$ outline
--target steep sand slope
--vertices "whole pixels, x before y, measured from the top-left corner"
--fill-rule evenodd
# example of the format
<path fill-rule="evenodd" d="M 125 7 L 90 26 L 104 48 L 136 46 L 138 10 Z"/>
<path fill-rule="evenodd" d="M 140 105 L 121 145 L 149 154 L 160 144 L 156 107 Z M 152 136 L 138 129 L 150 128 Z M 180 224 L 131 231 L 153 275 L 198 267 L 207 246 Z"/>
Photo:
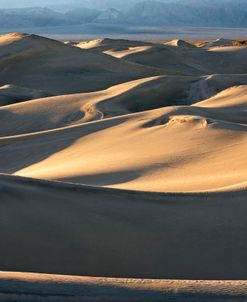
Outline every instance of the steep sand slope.
<path fill-rule="evenodd" d="M 101 301 L 105 302 L 114 301 L 149 301 L 176 301 L 202 301 L 206 302 L 219 301 L 239 301 L 247 298 L 247 281 L 205 281 L 173 280 L 134 279 L 98 278 L 69 276 L 40 274 L 16 273 L 5 272 L 7 273 L 0 273 L 0 287 L 5 293 L 0 296 L 0 301 L 8 302 L 14 299 L 19 302 L 24 301 L 49 301 L 53 302 L 70 301 Z"/>
<path fill-rule="evenodd" d="M 174 105 L 189 105 L 205 99 L 214 95 L 218 92 L 236 84 L 243 84 L 247 82 L 247 75 L 212 75 L 210 76 L 195 77 L 185 76 L 163 76 L 147 78 L 142 79 L 117 85 L 105 90 L 97 92 L 65 95 L 34 100 L 0 108 L 0 117 L 2 126 L 0 129 L 0 135 L 2 136 L 28 133 L 58 128 L 121 115 Z"/>
<path fill-rule="evenodd" d="M 208 279 L 246 279 L 247 275 L 244 263 L 246 262 L 246 190 L 204 194 L 161 194 L 100 189 L 61 183 L 39 181 L 1 175 L 0 180 L 2 198 L 0 216 L 0 235 L 4 243 L 0 250 L 0 264 L 2 270 L 75 274 L 95 276 L 157 278 Z"/>
<path fill-rule="evenodd" d="M 12 84 L 33 89 L 45 90 L 57 94 L 63 94 L 97 90 L 109 87 L 112 85 L 130 80 L 152 75 L 159 73 L 153 69 L 119 60 L 102 53 L 93 53 L 87 50 L 83 50 L 60 42 L 37 36 L 24 34 L 6 35 L 0 37 L 0 85 Z"/>
<path fill-rule="evenodd" d="M 195 48 L 195 46 L 194 45 L 187 42 L 183 40 L 177 39 L 169 41 L 163 44 L 165 45 L 178 47 L 187 48 Z"/>

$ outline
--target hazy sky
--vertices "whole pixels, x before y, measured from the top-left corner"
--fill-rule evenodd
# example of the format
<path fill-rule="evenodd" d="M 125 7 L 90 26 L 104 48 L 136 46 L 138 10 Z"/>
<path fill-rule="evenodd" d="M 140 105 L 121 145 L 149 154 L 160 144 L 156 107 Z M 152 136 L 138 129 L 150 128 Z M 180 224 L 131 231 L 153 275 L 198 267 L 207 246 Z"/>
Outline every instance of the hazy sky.
<path fill-rule="evenodd" d="M 87 7 L 104 9 L 111 7 L 120 8 L 122 9 L 132 5 L 135 3 L 143 1 L 144 0 L 0 0 L 0 8 L 10 8 L 35 7 L 41 7 L 62 8 L 66 8 L 72 9 L 78 7 Z M 221 2 L 233 2 L 237 0 L 154 0 L 152 1 L 167 2 L 179 2 L 184 3 L 187 1 L 192 1 L 201 3 L 210 2 L 213 4 Z M 151 1 L 153 0 L 148 0 Z"/>
<path fill-rule="evenodd" d="M 55 0 L 45 0 L 41 1 L 37 0 L 0 0 L 0 6 L 1 8 L 5 8 L 12 7 L 10 8 L 18 7 L 35 6 L 43 6 L 51 4 L 60 3 L 58 2 L 65 3 L 65 1 Z M 69 2 L 68 0 L 67 2 Z"/>
<path fill-rule="evenodd" d="M 86 5 L 90 4 L 90 2 L 99 2 L 96 4 L 100 4 L 101 1 L 103 5 L 104 4 L 106 3 L 113 4 L 114 6 L 114 1 L 117 5 L 120 2 L 138 2 L 138 0 L 129 0 L 125 1 L 115 0 L 98 0 L 100 1 L 88 0 L 41 0 L 43 1 L 37 0 L 0 0 L 0 5 L 2 8 L 5 7 L 20 7 L 35 6 L 39 6 L 56 5 L 54 6 L 61 5 L 81 5 L 85 4 Z"/>
<path fill-rule="evenodd" d="M 69 6 L 78 6 L 82 5 L 89 6 L 96 6 L 101 8 L 108 7 L 124 7 L 130 5 L 134 3 L 141 2 L 141 0 L 0 0 L 0 8 L 9 8 L 35 6 L 58 6 L 62 5 Z M 160 0 L 158 1 L 166 2 L 177 1 L 175 0 Z"/>

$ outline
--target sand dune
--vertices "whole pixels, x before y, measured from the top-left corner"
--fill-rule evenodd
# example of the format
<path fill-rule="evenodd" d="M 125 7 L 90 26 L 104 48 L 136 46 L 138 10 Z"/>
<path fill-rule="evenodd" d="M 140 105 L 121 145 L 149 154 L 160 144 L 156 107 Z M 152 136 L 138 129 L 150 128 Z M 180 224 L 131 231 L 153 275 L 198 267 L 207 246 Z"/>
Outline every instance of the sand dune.
<path fill-rule="evenodd" d="M 170 107 L 105 120 L 51 131 L 13 137 L 5 137 L 1 138 L 0 161 L 2 172 L 38 178 L 63 180 L 100 186 L 107 186 L 125 189 L 157 191 L 194 191 L 217 190 L 246 181 L 246 158 L 245 153 L 247 146 L 246 125 L 232 123 L 232 110 L 227 114 L 226 110 L 214 112 L 211 118 L 211 110 L 194 107 Z M 224 147 L 224 154 L 222 154 L 222 143 Z M 15 155 L 15 159 L 10 161 Z"/>
<path fill-rule="evenodd" d="M 226 41 L 219 40 L 204 47 L 196 47 L 180 40 L 156 43 L 107 39 L 76 43 L 64 43 L 28 34 L 9 34 L 0 37 L 0 235 L 2 242 L 0 256 L 0 275 L 0 301 L 83 301 L 182 301 L 215 301 L 216 297 L 221 301 L 245 300 L 247 295 L 246 282 L 221 280 L 246 279 L 247 227 L 246 223 L 247 161 L 247 69 L 245 46 L 227 45 Z M 149 280 L 156 279 L 193 279 L 198 281 Z M 47 273 L 52 275 L 30 275 L 24 272 Z M 53 274 L 89 276 L 85 277 L 59 276 Z M 221 281 L 204 281 L 216 279 Z"/>
<path fill-rule="evenodd" d="M 176 301 L 202 301 L 207 302 L 216 301 L 238 301 L 246 299 L 246 294 L 247 286 L 246 281 L 210 281 L 170 280 L 107 278 L 99 278 L 70 276 L 39 274 L 15 273 L 5 272 L 0 274 L 0 288 L 4 289 L 5 293 L 0 296 L 0 301 L 6 302 L 15 300 L 22 301 L 49 301 L 53 302 L 70 301 L 101 301 L 105 302 L 112 301 L 122 301 L 126 302 L 133 301 Z"/>
<path fill-rule="evenodd" d="M 52 96 L 52 93 L 46 91 L 30 89 L 17 86 L 13 85 L 4 85 L 0 87 L 0 106 L 8 105 L 26 101 L 32 99 L 44 98 L 45 97 Z"/>
<path fill-rule="evenodd" d="M 153 44 L 148 42 L 140 41 L 135 41 L 120 39 L 112 39 L 106 38 L 104 39 L 99 39 L 90 41 L 86 41 L 77 43 L 74 43 L 74 45 L 80 48 L 85 49 L 90 49 L 94 51 L 99 51 L 99 52 L 111 50 L 120 50 L 127 49 L 131 47 L 135 47 L 152 46 Z"/>
<path fill-rule="evenodd" d="M 204 74 L 233 74 L 246 73 L 247 65 L 245 58 L 247 51 L 247 47 L 240 47 L 236 46 L 229 49 L 231 50 L 219 47 L 215 50 L 214 48 L 210 48 L 209 50 L 195 47 L 193 48 L 176 47 L 165 45 L 156 45 L 144 51 L 125 56 L 125 60 L 148 66 L 165 69 L 167 72 L 179 74 L 201 75 Z"/>
<path fill-rule="evenodd" d="M 100 39 L 89 41 L 85 41 L 77 43 L 73 43 L 74 46 L 84 49 L 89 49 L 94 52 L 102 52 L 117 58 L 123 58 L 129 54 L 133 54 L 138 52 L 142 52 L 151 48 L 152 48 L 153 44 L 148 42 L 138 41 L 134 41 L 119 39 L 111 39 L 107 38 L 105 39 Z"/>
<path fill-rule="evenodd" d="M 162 194 L 112 190 L 61 183 L 49 182 L 7 176 L 1 175 L 0 180 L 3 202 L 1 206 L 0 234 L 5 243 L 0 250 L 1 270 L 43 272 L 65 274 L 77 274 L 91 276 L 192 279 L 246 279 L 245 261 L 246 238 L 246 191 L 242 190 L 227 192 L 204 194 Z"/>
<path fill-rule="evenodd" d="M 146 51 L 152 48 L 152 46 L 136 46 L 134 47 L 128 47 L 124 48 L 116 49 L 105 50 L 104 53 L 120 59 L 128 56 L 129 55 L 137 53 Z"/>
<path fill-rule="evenodd" d="M 77 43 L 76 46 L 85 49 L 89 49 L 97 53 L 105 53 L 117 58 L 122 58 L 129 62 L 133 62 L 147 66 L 162 69 L 164 73 L 169 74 L 201 75 L 212 74 L 246 73 L 247 67 L 245 57 L 246 57 L 247 47 L 234 46 L 236 41 L 220 39 L 206 43 L 203 47 L 197 47 L 183 40 L 174 40 L 161 44 L 155 44 L 144 42 L 122 40 L 105 39 L 101 40 L 96 40 L 87 42 Z M 230 52 L 225 46 L 231 46 Z M 219 49 L 222 53 L 221 54 L 217 53 Z"/>
<path fill-rule="evenodd" d="M 224 39 L 220 38 L 209 42 L 205 44 L 205 46 L 203 47 L 208 49 L 214 47 L 220 47 L 233 46 L 235 42 L 235 40 L 228 39 Z"/>
<path fill-rule="evenodd" d="M 241 85 L 247 82 L 247 75 L 212 75 L 199 77 L 183 76 L 161 76 L 141 79 L 117 85 L 105 90 L 97 92 L 67 95 L 38 99 L 32 101 L 24 102 L 0 108 L 0 118 L 3 126 L 0 130 L 1 136 L 6 136 L 36 132 L 45 130 L 49 130 L 102 119 L 117 116 L 169 106 L 176 105 L 190 105 L 206 99 L 215 95 L 220 91 L 237 84 Z"/>
<path fill-rule="evenodd" d="M 177 39 L 173 40 L 172 40 L 164 43 L 164 45 L 174 46 L 178 47 L 189 48 L 195 48 L 195 46 L 194 45 L 187 42 L 183 40 Z"/>
<path fill-rule="evenodd" d="M 241 85 L 243 86 L 232 87 L 223 91 L 219 93 L 213 97 L 193 105 L 203 107 L 214 109 L 210 112 L 221 113 L 223 119 L 228 117 L 232 122 L 238 123 L 247 124 L 247 85 Z M 231 112 L 231 116 L 229 118 L 229 112 Z"/>
<path fill-rule="evenodd" d="M 115 59 L 102 53 L 98 54 L 49 39 L 33 35 L 7 35 L 0 38 L 1 43 L 0 54 L 0 81 L 1 85 L 11 84 L 27 88 L 43 90 L 49 91 L 53 94 L 64 94 L 88 91 L 98 90 L 109 87 L 112 85 L 141 77 L 154 75 L 160 73 L 160 71 L 142 66 Z"/>

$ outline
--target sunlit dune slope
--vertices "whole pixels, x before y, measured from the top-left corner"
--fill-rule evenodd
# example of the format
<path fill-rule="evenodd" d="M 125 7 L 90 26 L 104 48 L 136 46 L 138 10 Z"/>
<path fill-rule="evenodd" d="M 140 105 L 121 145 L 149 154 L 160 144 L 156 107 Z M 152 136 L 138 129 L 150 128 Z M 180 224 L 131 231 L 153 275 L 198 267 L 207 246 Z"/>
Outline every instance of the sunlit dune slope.
<path fill-rule="evenodd" d="M 145 78 L 143 73 L 151 69 L 102 54 L 101 51 L 84 50 L 52 40 L 32 35 L 22 34 L 11 34 L 0 37 L 1 64 L 11 64 L 1 72 L 3 77 L 11 76 L 11 81 L 23 82 L 29 72 L 31 86 L 35 83 L 43 89 L 47 84 L 53 87 L 50 91 L 56 91 L 54 81 L 59 84 L 60 96 L 40 98 L 20 103 L 22 93 L 34 99 L 39 92 L 43 96 L 44 90 L 33 90 L 24 86 L 3 85 L 0 90 L 5 94 L 5 102 L 14 102 L 13 97 L 17 98 L 18 104 L 0 107 L 1 128 L 0 149 L 1 172 L 11 174 L 56 180 L 63 180 L 78 183 L 127 189 L 164 192 L 228 190 L 230 188 L 242 187 L 246 179 L 246 78 L 246 73 L 235 73 L 240 67 L 237 62 L 242 61 L 246 48 L 233 47 L 229 50 L 224 47 L 214 52 L 186 45 L 184 41 L 176 40 L 168 45 L 144 43 L 150 50 L 130 55 L 126 59 L 143 57 L 148 60 L 154 56 L 158 64 L 170 61 L 173 71 L 178 68 L 182 69 L 181 60 L 185 62 L 187 75 L 163 75 Z M 99 73 L 103 83 L 107 78 L 105 74 L 106 70 L 113 82 L 120 76 L 122 83 L 103 90 L 83 93 L 84 88 L 80 86 L 80 93 L 64 95 L 67 83 L 59 78 L 61 73 L 77 86 L 81 81 L 73 81 L 67 67 L 74 72 L 79 65 L 87 67 L 90 74 L 95 77 Z M 113 47 L 139 47 L 141 42 L 122 40 L 103 39 L 88 43 L 88 48 Z M 197 76 L 190 74 L 187 63 L 191 63 L 198 71 L 207 68 L 227 70 L 226 74 L 211 74 Z M 141 77 L 134 81 L 123 81 L 122 75 L 132 77 L 133 71 Z M 40 76 L 51 73 L 56 73 L 50 82 L 49 78 L 42 82 Z M 36 68 L 40 63 L 35 77 L 28 68 Z M 226 61 L 234 58 L 232 64 L 227 66 Z M 19 64 L 28 67 L 21 70 Z M 244 72 L 244 62 L 240 70 Z M 86 82 L 91 79 L 88 73 Z M 93 85 L 98 83 L 94 78 Z"/>
<path fill-rule="evenodd" d="M 247 147 L 246 122 L 246 117 L 242 118 L 241 124 L 236 123 L 230 107 L 228 111 L 229 101 L 226 107 L 222 107 L 214 111 L 210 108 L 204 107 L 168 107 L 104 120 L 41 133 L 1 138 L 0 160 L 2 172 L 47 179 L 56 179 L 102 186 L 108 186 L 126 189 L 157 191 L 187 191 L 220 190 L 229 186 L 240 184 L 246 180 L 246 160 L 245 151 Z M 235 112 L 240 115 L 246 105 L 246 98 L 239 106 L 235 106 Z"/>
<path fill-rule="evenodd" d="M 183 40 L 179 39 L 174 39 L 176 40 L 172 40 L 164 43 L 164 45 L 175 46 L 175 47 L 190 48 L 195 48 L 195 46 L 194 45 L 187 42 Z"/>
<path fill-rule="evenodd" d="M 243 86 L 232 87 L 223 91 L 222 91 L 213 97 L 203 101 L 193 104 L 196 106 L 208 108 L 212 113 L 217 115 L 217 112 L 220 112 L 223 119 L 228 117 L 231 111 L 231 115 L 230 119 L 232 122 L 239 123 L 247 124 L 247 85 L 241 85 Z"/>
<path fill-rule="evenodd" d="M 190 105 L 206 99 L 215 95 L 219 92 L 235 84 L 243 84 L 247 82 L 247 75 L 213 75 L 200 77 L 184 76 L 163 76 L 147 78 L 142 79 L 117 85 L 105 90 L 97 92 L 66 95 L 39 99 L 7 106 L 0 107 L 0 117 L 2 125 L 0 132 L 1 136 L 29 133 L 63 127 L 111 117 L 149 110 L 166 106 L 179 105 Z M 231 90 L 233 94 L 235 90 Z"/>

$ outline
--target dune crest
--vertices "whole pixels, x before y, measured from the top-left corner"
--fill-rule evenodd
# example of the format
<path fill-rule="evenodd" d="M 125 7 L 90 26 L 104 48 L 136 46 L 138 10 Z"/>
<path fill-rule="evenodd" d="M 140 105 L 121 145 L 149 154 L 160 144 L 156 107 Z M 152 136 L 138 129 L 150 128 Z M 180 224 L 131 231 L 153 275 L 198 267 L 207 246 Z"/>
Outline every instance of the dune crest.
<path fill-rule="evenodd" d="M 188 48 L 192 48 L 196 47 L 194 45 L 187 42 L 183 40 L 175 39 L 177 40 L 173 40 L 165 43 L 163 44 L 165 45 L 180 47 Z"/>

